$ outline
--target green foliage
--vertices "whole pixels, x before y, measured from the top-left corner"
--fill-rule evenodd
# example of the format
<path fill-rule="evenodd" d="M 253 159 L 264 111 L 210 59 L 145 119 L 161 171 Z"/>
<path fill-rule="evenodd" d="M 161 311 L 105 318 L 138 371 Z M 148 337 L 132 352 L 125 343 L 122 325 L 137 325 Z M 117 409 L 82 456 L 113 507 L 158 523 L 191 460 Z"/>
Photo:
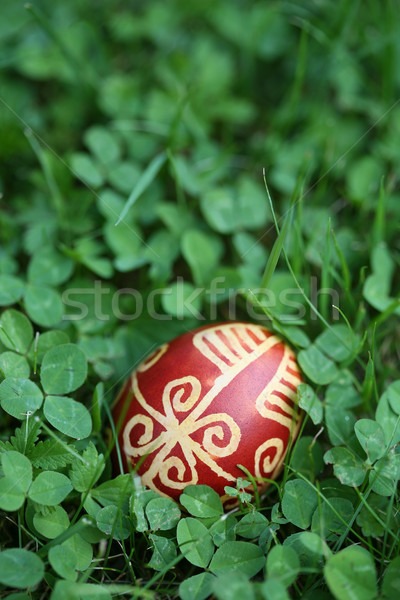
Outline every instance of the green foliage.
<path fill-rule="evenodd" d="M 296 552 L 292 548 L 283 546 L 275 546 L 268 554 L 266 566 L 268 579 L 274 577 L 281 580 L 283 584 L 287 587 L 296 580 L 298 574 L 300 569 L 300 563 Z"/>
<path fill-rule="evenodd" d="M 15 548 L 4 550 L 0 555 L 0 581 L 3 585 L 21 589 L 29 587 L 36 586 L 42 580 L 44 573 L 44 566 L 42 561 L 38 555 L 32 552 L 22 549 Z"/>
<path fill-rule="evenodd" d="M 177 524 L 181 515 L 180 510 L 172 500 L 168 498 L 163 498 L 155 498 L 151 500 L 146 504 L 146 508 L 145 510 L 150 529 L 154 531 L 160 530 L 163 531 L 173 529 Z"/>
<path fill-rule="evenodd" d="M 47 396 L 43 409 L 44 415 L 50 424 L 57 430 L 68 436 L 78 439 L 86 438 L 90 434 L 92 427 L 92 423 L 90 415 L 86 407 L 70 398 L 62 396 Z"/>
<path fill-rule="evenodd" d="M 125 539 L 130 536 L 130 526 L 128 518 L 124 515 L 122 515 L 120 509 L 114 505 L 108 505 L 98 511 L 96 515 L 96 524 L 99 530 L 110 536 L 120 540 Z"/>
<path fill-rule="evenodd" d="M 61 505 L 57 505 L 51 510 L 36 511 L 33 517 L 33 523 L 35 528 L 38 533 L 49 539 L 55 539 L 70 527 L 70 521 L 67 513 Z"/>
<path fill-rule="evenodd" d="M 282 512 L 287 519 L 301 529 L 306 529 L 310 526 L 312 514 L 317 506 L 318 500 L 318 496 L 312 487 L 306 481 L 299 479 L 295 479 L 287 482 L 284 495 L 282 501 Z"/>
<path fill-rule="evenodd" d="M 396 557 L 391 561 L 386 570 L 384 576 L 382 586 L 382 593 L 384 598 L 393 599 L 395 598 L 398 592 L 399 584 L 399 575 L 398 577 L 400 562 L 400 558 Z"/>
<path fill-rule="evenodd" d="M 188 517 L 180 520 L 177 529 L 177 540 L 182 553 L 188 561 L 194 565 L 205 568 L 207 567 L 214 552 L 214 545 L 210 534 L 207 528 L 204 524 L 192 517 Z"/>
<path fill-rule="evenodd" d="M 323 406 L 320 400 L 317 395 L 314 391 L 312 387 L 305 383 L 303 383 L 298 386 L 297 391 L 298 399 L 300 408 L 304 409 L 310 417 L 314 424 L 318 424 L 322 422 L 323 416 Z"/>
<path fill-rule="evenodd" d="M 251 230 L 255 229 L 259 229 L 265 225 L 267 221 L 267 207 L 265 201 L 265 197 L 262 188 L 258 186 L 250 179 L 246 177 L 242 177 L 237 182 L 236 189 L 228 188 L 215 188 L 211 191 L 207 192 L 201 199 L 201 207 L 205 218 L 211 227 L 216 231 L 223 234 L 232 233 L 245 229 Z"/>
<path fill-rule="evenodd" d="M 371 555 L 363 548 L 355 546 L 350 546 L 330 557 L 325 566 L 325 576 L 329 587 L 335 598 L 342 600 L 358 599 L 362 600 L 366 599 L 371 600 L 377 597 L 377 578 L 374 564 Z"/>
<path fill-rule="evenodd" d="M 32 479 L 32 465 L 28 458 L 18 452 L 12 451 L 7 451 L 2 454 L 2 468 L 4 475 L 0 480 L 0 506 L 3 510 L 12 511 L 16 510 L 22 506 L 24 502 L 26 493 L 31 485 Z"/>
<path fill-rule="evenodd" d="M 82 385 L 87 375 L 86 359 L 82 351 L 73 344 L 63 344 L 47 351 L 43 358 L 40 373 L 42 386 L 47 394 L 64 394 L 74 391 Z"/>
<path fill-rule="evenodd" d="M 221 500 L 218 494 L 208 486 L 197 485 L 195 486 L 187 486 L 184 490 L 180 498 L 180 502 L 190 514 L 196 517 L 206 518 L 209 517 L 217 517 L 224 513 Z"/>
<path fill-rule="evenodd" d="M 268 520 L 262 513 L 258 512 L 250 512 L 245 514 L 238 524 L 235 526 L 235 530 L 236 534 L 244 538 L 249 539 L 254 539 L 259 537 L 268 525 Z"/>
<path fill-rule="evenodd" d="M 315 383 L 321 385 L 326 385 L 332 382 L 338 375 L 336 364 L 321 352 L 316 345 L 312 345 L 305 349 L 300 351 L 298 355 L 299 363 L 302 369 L 309 379 Z"/>
<path fill-rule="evenodd" d="M 46 471 L 41 473 L 35 478 L 29 491 L 29 496 L 33 501 L 46 506 L 53 506 L 57 505 L 63 501 L 72 489 L 72 485 L 68 477 L 60 473 L 53 471 Z"/>
<path fill-rule="evenodd" d="M 88 491 L 94 486 L 104 470 L 104 456 L 98 453 L 97 449 L 91 441 L 82 454 L 82 460 L 75 459 L 69 472 L 69 476 L 74 489 L 80 492 Z"/>
<path fill-rule="evenodd" d="M 108 0 L 95 4 L 41 0 L 25 6 L 12 0 L 2 0 L 0 23 L 0 140 L 0 595 L 20 600 L 98 598 L 257 600 L 397 600 L 399 593 L 400 374 L 399 369 L 399 242 L 400 198 L 398 185 L 400 124 L 398 59 L 400 50 L 400 22 L 394 2 L 293 3 L 226 0 L 184 2 L 151 0 L 129 6 Z M 177 503 L 141 486 L 137 475 L 119 473 L 109 451 L 111 406 L 122 381 L 148 353 L 181 333 L 210 322 L 236 320 L 260 322 L 284 338 L 296 351 L 304 380 L 296 394 L 304 418 L 299 437 L 292 441 L 281 476 L 263 492 L 247 472 L 226 488 L 223 500 L 207 485 L 186 486 Z"/>
<path fill-rule="evenodd" d="M 227 599 L 240 598 L 244 597 L 253 600 L 255 599 L 255 593 L 252 584 L 244 574 L 239 572 L 229 573 L 223 574 L 214 579 L 212 586 L 212 589 L 216 597 L 221 600 Z"/>
<path fill-rule="evenodd" d="M 210 573 L 204 572 L 188 578 L 181 582 L 179 589 L 179 593 L 182 600 L 204 600 L 211 595 L 214 578 Z"/>
<path fill-rule="evenodd" d="M 33 328 L 31 323 L 27 317 L 22 313 L 14 309 L 8 309 L 3 312 L 0 318 L 0 340 L 4 346 L 13 350 L 20 354 L 24 354 L 28 350 L 33 339 Z"/>
<path fill-rule="evenodd" d="M 253 543 L 241 541 L 228 541 L 217 549 L 210 564 L 210 570 L 217 575 L 225 574 L 234 571 L 242 574 L 249 578 L 253 577 L 257 573 L 262 569 L 265 563 L 265 558 L 261 549 Z"/>
<path fill-rule="evenodd" d="M 177 550 L 175 544 L 171 540 L 151 533 L 149 537 L 152 543 L 153 554 L 148 564 L 150 567 L 157 571 L 162 571 L 169 568 L 170 564 L 175 562 L 175 559 L 177 555 Z"/>
<path fill-rule="evenodd" d="M 57 545 L 49 549 L 49 562 L 56 573 L 63 579 L 70 581 L 76 581 L 77 577 L 75 554 L 68 548 Z"/>
<path fill-rule="evenodd" d="M 3 410 L 12 416 L 18 419 L 24 419 L 31 415 L 39 409 L 43 402 L 43 395 L 39 387 L 31 380 L 23 378 L 11 377 L 7 377 L 0 385 L 0 403 Z"/>

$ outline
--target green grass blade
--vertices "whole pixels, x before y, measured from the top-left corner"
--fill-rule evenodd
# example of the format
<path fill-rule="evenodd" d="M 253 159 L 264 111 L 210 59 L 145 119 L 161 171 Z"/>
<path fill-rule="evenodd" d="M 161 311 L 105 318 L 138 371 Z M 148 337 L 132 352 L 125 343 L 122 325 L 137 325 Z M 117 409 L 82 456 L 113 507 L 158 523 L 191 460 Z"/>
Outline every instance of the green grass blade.
<path fill-rule="evenodd" d="M 333 239 L 336 252 L 341 266 L 342 272 L 343 282 L 345 291 L 349 292 L 351 284 L 351 277 L 349 268 L 347 262 L 341 249 L 337 241 L 335 233 L 333 229 L 331 229 L 331 234 Z M 352 295 L 348 294 L 349 299 L 354 302 Z"/>
<path fill-rule="evenodd" d="M 373 232 L 372 236 L 373 246 L 380 243 L 385 240 L 386 211 L 385 201 L 386 199 L 386 194 L 384 186 L 384 178 L 382 177 L 380 185 L 380 189 L 378 201 L 375 214 L 372 232 Z"/>
<path fill-rule="evenodd" d="M 48 158 L 37 139 L 33 131 L 29 127 L 25 131 L 25 135 L 29 142 L 42 168 L 45 179 L 49 189 L 54 206 L 59 216 L 61 221 L 63 221 L 64 213 L 64 208 L 63 199 L 51 168 Z"/>
<path fill-rule="evenodd" d="M 272 201 L 266 179 L 265 172 L 264 170 L 263 177 L 268 199 L 274 219 L 276 229 L 278 236 L 274 244 L 267 262 L 261 281 L 260 289 L 266 289 L 274 273 L 280 256 L 282 252 L 284 243 L 290 226 L 292 221 L 293 210 L 294 201 L 292 196 L 290 209 L 286 215 L 282 229 L 280 231 L 276 220 L 273 208 Z"/>
<path fill-rule="evenodd" d="M 137 182 L 130 195 L 115 225 L 116 226 L 125 218 L 130 209 L 138 199 L 154 180 L 167 158 L 166 152 L 162 151 L 152 160 Z"/>
<path fill-rule="evenodd" d="M 286 216 L 284 224 L 274 244 L 267 262 L 261 281 L 261 289 L 266 289 L 274 273 L 279 259 L 281 254 L 284 242 L 286 238 L 290 223 L 291 223 L 292 211 Z"/>
<path fill-rule="evenodd" d="M 178 204 L 183 205 L 185 204 L 185 196 L 176 165 L 176 161 L 172 152 L 169 147 L 167 150 L 167 157 L 170 164 L 171 169 L 173 177 L 175 184 L 176 193 Z"/>
<path fill-rule="evenodd" d="M 331 246 L 330 242 L 331 234 L 331 221 L 329 218 L 327 232 L 325 240 L 324 254 L 322 258 L 322 262 L 321 285 L 322 291 L 327 289 L 330 287 L 331 275 L 330 277 L 331 253 Z M 322 293 L 320 298 L 321 304 L 321 313 L 326 319 L 328 315 L 328 296 L 326 293 Z"/>
<path fill-rule="evenodd" d="M 286 251 L 282 245 L 282 251 L 285 257 L 286 263 L 289 270 L 292 276 L 297 287 L 304 298 L 306 302 L 310 308 L 317 316 L 326 327 L 343 343 L 335 331 L 318 309 L 312 302 L 305 293 L 297 278 L 290 261 Z M 276 230 L 279 235 L 279 227 L 272 201 L 264 176 L 264 180 L 267 192 L 269 202 Z M 360 357 L 356 357 L 358 362 L 364 367 L 364 364 Z"/>

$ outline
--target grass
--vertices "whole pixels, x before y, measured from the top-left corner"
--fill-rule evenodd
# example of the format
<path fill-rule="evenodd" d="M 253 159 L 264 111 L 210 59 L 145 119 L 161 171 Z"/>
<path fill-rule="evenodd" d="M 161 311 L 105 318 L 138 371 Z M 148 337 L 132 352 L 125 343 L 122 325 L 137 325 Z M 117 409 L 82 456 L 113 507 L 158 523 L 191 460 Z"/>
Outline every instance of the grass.
<path fill-rule="evenodd" d="M 244 597 L 257 600 L 395 600 L 399 593 L 400 366 L 399 245 L 400 199 L 398 182 L 400 117 L 398 64 L 400 23 L 394 2 L 285 3 L 281 2 L 151 2 L 130 6 L 107 0 L 95 6 L 37 0 L 26 8 L 8 0 L 0 8 L 0 134 L 1 140 L 0 193 L 0 598 L 163 598 L 235 600 Z M 178 504 L 141 487 L 137 478 L 113 472 L 110 455 L 119 425 L 111 420 L 111 406 L 122 384 L 135 367 L 159 345 L 201 324 L 232 319 L 262 322 L 294 347 L 304 376 L 297 398 L 306 416 L 277 481 L 272 482 L 264 496 L 252 498 L 244 488 L 255 480 L 248 471 L 229 490 L 240 506 L 224 514 L 219 496 L 205 485 L 185 488 Z M 214 281 L 223 280 L 226 292 L 217 295 Z"/>

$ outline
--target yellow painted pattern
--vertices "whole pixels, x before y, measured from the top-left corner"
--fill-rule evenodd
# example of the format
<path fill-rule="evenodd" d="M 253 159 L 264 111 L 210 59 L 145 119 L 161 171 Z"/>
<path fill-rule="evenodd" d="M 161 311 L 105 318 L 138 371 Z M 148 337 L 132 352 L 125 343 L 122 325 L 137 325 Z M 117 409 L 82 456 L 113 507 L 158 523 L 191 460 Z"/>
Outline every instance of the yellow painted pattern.
<path fill-rule="evenodd" d="M 234 419 L 227 413 L 203 415 L 215 398 L 247 367 L 274 346 L 281 343 L 280 339 L 255 325 L 225 324 L 199 331 L 193 336 L 193 343 L 197 350 L 220 370 L 221 374 L 216 378 L 213 386 L 200 401 L 201 383 L 196 377 L 189 375 L 169 382 L 164 389 L 162 399 L 163 414 L 147 402 L 140 389 L 137 374 L 132 375 L 132 392 L 146 414 L 135 414 L 128 422 L 123 433 L 123 444 L 126 455 L 136 459 L 158 451 L 150 467 L 142 476 L 143 483 L 157 490 L 154 480 L 158 475 L 162 484 L 174 490 L 180 490 L 187 486 L 198 482 L 197 463 L 204 463 L 217 475 L 233 482 L 236 478 L 217 464 L 216 459 L 229 456 L 237 450 L 241 439 L 241 431 Z M 284 354 L 276 373 L 256 399 L 256 409 L 263 418 L 270 419 L 286 427 L 293 432 L 298 429 L 300 423 L 291 404 L 274 392 L 280 392 L 294 402 L 297 394 L 288 384 L 297 386 L 301 381 L 290 347 L 285 346 Z M 284 442 L 278 437 L 264 442 L 255 452 L 255 475 L 258 477 L 279 469 L 285 454 Z M 156 364 L 167 350 L 166 344 L 137 369 L 139 373 L 146 371 Z M 138 426 L 144 427 L 144 431 L 134 446 L 131 441 L 131 432 Z M 162 433 L 154 439 L 154 423 L 159 423 L 163 429 Z M 195 441 L 191 436 L 199 430 L 203 431 L 201 443 Z M 169 454 L 178 445 L 180 446 L 182 457 Z M 177 418 L 183 413 L 189 413 L 182 421 Z M 173 469 L 175 478 L 170 478 Z"/>
<path fill-rule="evenodd" d="M 198 477 L 196 467 L 197 459 L 208 466 L 215 474 L 233 482 L 235 477 L 225 471 L 215 462 L 214 457 L 228 456 L 237 450 L 241 437 L 241 431 L 232 417 L 225 413 L 201 416 L 210 403 L 205 396 L 196 408 L 196 413 L 192 410 L 183 421 L 179 422 L 176 413 L 189 412 L 199 399 L 202 385 L 195 377 L 189 376 L 172 381 L 164 389 L 162 401 L 165 414 L 161 413 L 147 403 L 140 390 L 135 373 L 132 380 L 133 392 L 143 408 L 150 414 L 153 419 L 164 427 L 164 431 L 155 439 L 153 439 L 154 426 L 151 418 L 146 415 L 136 415 L 128 421 L 123 434 L 124 451 L 129 456 L 137 458 L 159 450 L 147 472 L 142 475 L 143 483 L 155 488 L 154 480 L 158 473 L 162 483 L 173 489 L 182 489 L 190 483 L 197 483 Z M 131 431 L 138 425 L 144 426 L 145 430 L 135 447 L 131 442 Z M 178 443 L 185 458 L 185 464 L 179 456 L 168 456 Z M 204 428 L 202 443 L 196 442 L 190 435 Z M 177 468 L 177 478 L 172 480 L 169 474 L 172 468 Z M 189 396 L 182 402 L 182 396 L 187 392 L 187 385 L 191 385 Z M 214 438 L 219 439 L 225 445 L 215 445 Z M 223 431 L 222 422 L 229 430 L 229 436 Z"/>

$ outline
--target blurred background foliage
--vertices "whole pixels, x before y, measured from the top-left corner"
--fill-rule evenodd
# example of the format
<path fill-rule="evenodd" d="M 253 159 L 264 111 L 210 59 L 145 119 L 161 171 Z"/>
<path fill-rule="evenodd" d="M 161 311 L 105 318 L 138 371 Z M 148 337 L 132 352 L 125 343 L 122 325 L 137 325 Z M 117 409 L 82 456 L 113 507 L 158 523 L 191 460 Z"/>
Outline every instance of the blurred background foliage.
<path fill-rule="evenodd" d="M 109 407 L 123 379 L 158 344 L 214 319 L 263 319 L 293 345 L 306 381 L 299 391 L 299 403 L 309 416 L 278 485 L 270 487 L 262 514 L 251 505 L 237 524 L 233 514 L 216 535 L 258 539 L 268 581 L 242 588 L 235 555 L 214 591 L 218 598 L 248 597 L 283 598 L 298 574 L 297 553 L 302 564 L 302 578 L 293 587 L 295 597 L 328 598 L 326 583 L 337 600 L 349 600 L 347 582 L 358 576 L 357 600 L 378 597 L 372 555 L 384 575 L 379 598 L 398 598 L 398 511 L 400 386 L 399 382 L 400 212 L 400 20 L 397 0 L 258 0 L 68 0 L 34 0 L 29 5 L 17 0 L 0 0 L 0 446 L 1 511 L 19 512 L 0 521 L 0 542 L 21 546 L 26 540 L 46 558 L 46 585 L 54 589 L 51 598 L 106 597 L 123 589 L 87 588 L 85 581 L 136 581 L 133 597 L 152 597 L 179 593 L 184 600 L 193 599 L 192 580 L 213 581 L 210 571 L 190 577 L 196 565 L 206 568 L 211 556 L 180 568 L 173 542 L 179 510 L 152 492 L 129 489 L 130 475 L 112 477 L 106 428 L 112 423 Z M 1 552 L 0 586 L 33 588 L 44 576 L 44 564 L 34 553 L 14 548 Z M 157 536 L 160 506 L 171 522 Z M 264 170 L 281 234 L 277 233 L 263 175 Z M 112 544 L 117 558 L 122 568 L 108 567 Z M 334 552 L 322 577 L 323 555 L 328 557 L 328 541 Z M 49 374 L 54 369 L 60 376 L 55 386 Z M 129 536 L 133 554 L 121 546 Z M 277 588 L 270 585 L 275 574 L 282 577 Z M 288 580 L 283 564 L 294 570 Z M 89 514 L 93 527 L 79 517 Z M 42 585 L 34 597 L 47 595 Z M 358 546 L 337 551 L 348 543 Z M 72 519 L 61 505 L 65 500 Z"/>
<path fill-rule="evenodd" d="M 262 172 L 264 167 L 278 217 L 285 215 L 298 181 L 303 194 L 285 243 L 295 271 L 307 292 L 310 275 L 320 276 L 326 261 L 327 227 L 335 230 L 336 247 L 329 252 L 329 275 L 323 283 L 344 287 L 340 266 L 345 261 L 351 274 L 352 297 L 343 296 L 343 311 L 362 301 L 364 280 L 372 252 L 382 237 L 382 218 L 376 219 L 381 181 L 385 196 L 385 237 L 398 263 L 400 128 L 399 86 L 400 37 L 396 2 L 355 1 L 255 2 L 248 0 L 139 1 L 59 2 L 39 0 L 27 5 L 11 0 L 2 0 L 0 27 L 0 127 L 1 149 L 0 273 L 18 278 L 25 309 L 37 326 L 55 327 L 66 309 L 60 299 L 63 286 L 81 288 L 88 315 L 70 326 L 84 345 L 94 334 L 104 341 L 113 331 L 116 348 L 101 351 L 117 356 L 135 333 L 128 355 L 139 358 L 153 341 L 172 336 L 197 322 L 189 313 L 156 329 L 146 314 L 116 328 L 110 300 L 117 287 L 138 288 L 145 297 L 158 287 L 173 291 L 155 299 L 158 312 L 178 316 L 178 294 L 189 298 L 197 285 L 207 290 L 214 277 L 223 277 L 232 290 L 257 287 L 276 236 L 265 193 Z M 393 258 L 389 256 L 384 275 L 376 273 L 365 298 L 373 307 L 386 306 L 392 291 Z M 92 296 L 84 292 L 96 280 L 108 280 L 101 307 L 110 318 L 101 322 L 93 316 Z M 272 292 L 294 286 L 290 274 L 278 267 L 269 284 Z M 66 278 L 43 277 L 39 274 L 57 259 Z M 210 317 L 210 295 L 204 291 L 194 304 L 201 313 Z M 278 320 L 290 315 L 290 307 L 278 303 L 269 309 Z M 121 297 L 121 312 L 136 311 L 135 297 Z M 226 316 L 226 296 L 220 295 L 220 318 Z M 47 285 L 47 304 L 39 291 Z M 102 354 L 98 373 L 105 372 Z M 129 365 L 119 361 L 121 373 Z"/>

